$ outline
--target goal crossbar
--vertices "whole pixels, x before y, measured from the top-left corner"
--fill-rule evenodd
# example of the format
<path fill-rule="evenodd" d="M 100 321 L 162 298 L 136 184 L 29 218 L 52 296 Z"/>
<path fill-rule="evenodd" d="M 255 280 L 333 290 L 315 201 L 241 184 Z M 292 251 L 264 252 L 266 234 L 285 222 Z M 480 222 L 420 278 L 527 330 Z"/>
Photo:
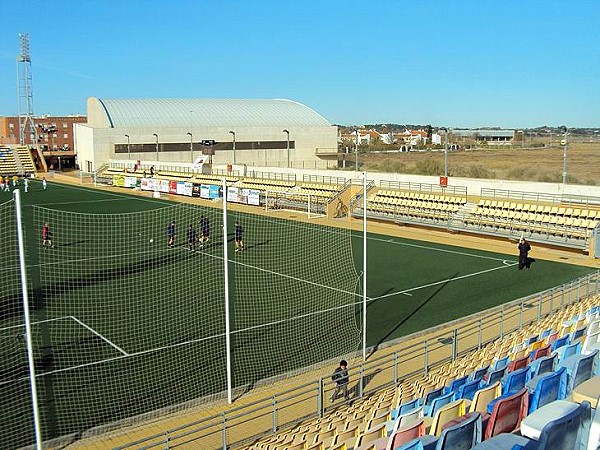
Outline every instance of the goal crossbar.
<path fill-rule="evenodd" d="M 265 211 L 286 211 L 301 212 L 307 215 L 308 218 L 321 218 L 326 216 L 326 206 L 327 198 L 325 197 L 310 193 L 294 191 L 288 191 L 287 192 L 266 190 L 264 196 Z"/>

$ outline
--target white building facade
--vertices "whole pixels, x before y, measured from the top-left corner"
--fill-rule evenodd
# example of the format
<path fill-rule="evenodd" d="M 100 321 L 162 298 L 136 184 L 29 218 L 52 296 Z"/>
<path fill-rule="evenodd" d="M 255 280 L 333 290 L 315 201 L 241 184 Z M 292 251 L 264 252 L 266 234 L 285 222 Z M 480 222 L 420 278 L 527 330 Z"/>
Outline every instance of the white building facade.
<path fill-rule="evenodd" d="M 149 161 L 164 165 L 170 163 L 191 163 L 201 154 L 212 154 L 212 164 L 223 165 L 327 169 L 337 166 L 337 128 L 316 112 L 303 104 L 290 100 L 276 99 L 103 99 L 92 97 L 87 102 L 88 123 L 75 125 L 75 147 L 78 163 L 82 170 L 92 172 L 110 160 Z"/>

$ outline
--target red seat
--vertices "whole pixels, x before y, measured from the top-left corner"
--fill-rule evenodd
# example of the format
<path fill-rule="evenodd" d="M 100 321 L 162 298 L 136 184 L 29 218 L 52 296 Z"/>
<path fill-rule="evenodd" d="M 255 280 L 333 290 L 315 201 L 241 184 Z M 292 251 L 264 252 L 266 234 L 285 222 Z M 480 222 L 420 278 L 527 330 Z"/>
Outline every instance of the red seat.
<path fill-rule="evenodd" d="M 390 436 L 385 450 L 391 450 L 396 448 L 412 440 L 425 435 L 425 424 L 423 419 L 419 419 L 413 423 L 404 427 L 401 427 L 400 429 Z"/>
<path fill-rule="evenodd" d="M 508 366 L 507 371 L 510 372 L 523 368 L 527 366 L 529 362 L 529 355 L 527 355 L 520 358 L 514 360 L 510 362 Z"/>
<path fill-rule="evenodd" d="M 533 361 L 542 357 L 549 356 L 551 353 L 551 345 L 549 344 L 544 347 L 539 348 L 532 353 L 531 356 L 531 361 Z"/>
<path fill-rule="evenodd" d="M 519 427 L 522 420 L 527 415 L 529 404 L 529 394 L 527 389 L 523 387 L 520 391 L 513 395 L 497 401 L 495 404 L 485 429 L 484 440 L 501 433 L 510 433 L 514 431 Z"/>

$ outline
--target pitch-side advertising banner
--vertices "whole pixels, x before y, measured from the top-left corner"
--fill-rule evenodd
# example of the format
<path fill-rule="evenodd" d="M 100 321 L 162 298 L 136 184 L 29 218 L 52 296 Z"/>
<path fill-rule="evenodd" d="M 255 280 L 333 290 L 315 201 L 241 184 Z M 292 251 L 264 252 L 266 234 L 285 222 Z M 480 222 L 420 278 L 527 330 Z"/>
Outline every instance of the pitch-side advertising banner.
<path fill-rule="evenodd" d="M 179 195 L 192 196 L 193 186 L 194 185 L 190 182 L 179 181 L 178 180 L 177 185 L 176 193 Z"/>

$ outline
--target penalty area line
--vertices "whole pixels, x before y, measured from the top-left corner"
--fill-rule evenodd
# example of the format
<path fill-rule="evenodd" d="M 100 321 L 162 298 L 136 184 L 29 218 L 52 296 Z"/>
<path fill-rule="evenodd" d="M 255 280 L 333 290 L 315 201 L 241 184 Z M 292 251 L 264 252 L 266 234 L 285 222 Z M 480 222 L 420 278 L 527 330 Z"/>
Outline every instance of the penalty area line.
<path fill-rule="evenodd" d="M 70 316 L 70 318 L 94 334 L 127 357 L 130 354 L 118 346 L 102 335 L 75 317 L 74 316 Z"/>

